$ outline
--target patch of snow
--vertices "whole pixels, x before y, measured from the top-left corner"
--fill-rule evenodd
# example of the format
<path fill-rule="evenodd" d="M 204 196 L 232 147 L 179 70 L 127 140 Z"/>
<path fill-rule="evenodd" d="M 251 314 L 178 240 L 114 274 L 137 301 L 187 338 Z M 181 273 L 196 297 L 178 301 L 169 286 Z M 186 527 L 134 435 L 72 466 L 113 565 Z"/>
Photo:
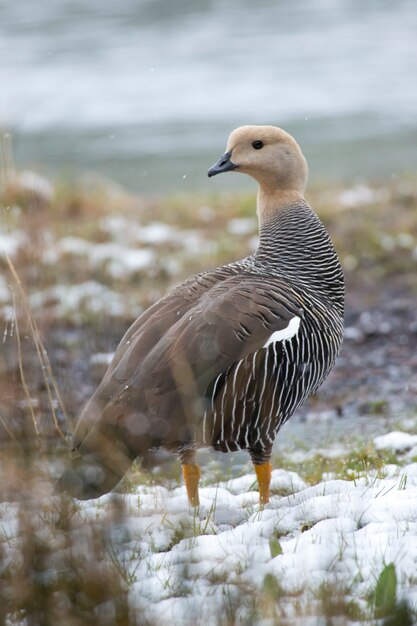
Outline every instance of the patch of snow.
<path fill-rule="evenodd" d="M 15 537 L 18 533 L 19 521 L 18 517 L 19 513 L 19 505 L 16 503 L 2 502 L 4 503 L 0 503 L 0 541 L 8 541 Z"/>
<path fill-rule="evenodd" d="M 93 266 L 99 266 L 103 264 L 107 264 L 107 269 L 113 278 L 122 278 L 129 274 L 137 272 L 150 267 L 155 260 L 155 256 L 153 251 L 148 249 L 133 249 L 114 243 L 97 244 L 91 247 L 88 255 L 89 259 Z"/>
<path fill-rule="evenodd" d="M 130 236 L 132 229 L 132 225 L 130 221 L 126 218 L 122 216 L 118 215 L 109 215 L 100 219 L 99 224 L 101 229 L 108 233 L 113 239 L 117 239 L 121 234 L 125 238 Z"/>
<path fill-rule="evenodd" d="M 399 580 L 406 581 L 409 574 L 414 571 L 417 559 L 416 487 L 401 489 L 399 480 L 378 479 L 370 486 L 366 479 L 353 482 L 337 480 L 307 488 L 298 476 L 300 491 L 286 497 L 273 497 L 269 508 L 262 511 L 252 501 L 245 506 L 256 511 L 248 516 L 242 498 L 256 481 L 253 474 L 220 485 L 201 489 L 201 502 L 212 501 L 222 511 L 217 520 L 215 512 L 205 534 L 180 541 L 167 552 L 152 554 L 137 564 L 136 581 L 130 592 L 133 605 L 140 603 L 141 594 L 147 599 L 150 615 L 160 623 L 169 624 L 169 618 L 161 613 L 161 605 L 170 599 L 183 619 L 191 603 L 199 604 L 199 590 L 212 576 L 231 586 L 244 583 L 262 589 L 265 574 L 273 574 L 286 594 L 298 594 L 308 589 L 317 592 L 321 585 L 330 579 L 349 589 L 354 585 L 353 594 L 365 598 L 371 590 L 384 565 L 391 561 L 395 563 Z M 282 554 L 272 558 L 268 539 L 276 533 L 280 535 Z M 185 573 L 192 579 L 192 587 L 184 597 L 177 597 L 179 580 L 186 584 Z M 183 493 L 180 503 L 174 495 L 174 510 L 181 504 L 186 507 L 185 492 L 183 488 L 174 491 Z M 165 493 L 163 503 L 169 511 L 172 497 Z M 279 472 L 274 477 L 278 482 L 285 476 L 287 487 L 289 476 Z M 201 506 L 199 514 L 205 520 L 208 511 Z M 178 530 L 178 519 L 173 516 L 172 522 Z M 234 514 L 236 523 L 229 524 Z M 154 509 L 151 520 L 156 523 Z M 225 513 L 229 509 L 229 520 Z"/>
<path fill-rule="evenodd" d="M 0 275 L 0 303 L 5 303 L 9 301 L 10 299 L 10 291 L 7 280 L 4 276 Z"/>
<path fill-rule="evenodd" d="M 114 352 L 110 352 L 112 353 L 97 353 L 93 354 L 90 358 L 90 364 L 93 365 L 104 365 L 108 366 L 111 362 L 113 358 L 114 354 Z"/>
<path fill-rule="evenodd" d="M 172 276 L 177 277 L 181 270 L 181 264 L 177 258 L 172 256 L 170 256 L 159 260 L 159 265 L 167 274 Z"/>
<path fill-rule="evenodd" d="M 76 256 L 88 256 L 89 253 L 93 244 L 86 240 L 78 237 L 69 237 L 62 237 L 60 240 L 46 249 L 43 255 L 43 262 L 50 265 L 57 263 L 63 255 L 68 254 Z"/>
<path fill-rule="evenodd" d="M 386 199 L 386 190 L 375 190 L 364 184 L 357 184 L 351 188 L 343 191 L 339 194 L 338 201 L 345 208 L 354 208 L 375 203 Z"/>
<path fill-rule="evenodd" d="M 414 445 L 412 448 L 407 451 L 407 457 L 411 459 L 416 458 L 417 456 L 417 445 Z"/>
<path fill-rule="evenodd" d="M 271 484 L 271 492 L 284 490 L 293 493 L 306 488 L 306 483 L 300 478 L 296 472 L 289 471 L 281 469 L 277 469 L 272 471 Z M 253 474 L 249 474 L 228 481 L 220 484 L 233 494 L 237 495 L 248 491 L 253 487 L 257 490 L 257 483 Z"/>
<path fill-rule="evenodd" d="M 358 266 L 358 258 L 353 255 L 347 255 L 343 257 L 342 264 L 345 270 L 350 271 L 354 271 Z"/>
<path fill-rule="evenodd" d="M 287 452 L 287 456 L 293 463 L 302 463 L 313 459 L 317 456 L 325 458 L 338 458 L 343 457 L 346 453 L 346 448 L 343 447 L 337 444 L 325 448 L 323 447 L 315 447 L 308 450 L 303 450 L 299 448 L 291 452 Z"/>
<path fill-rule="evenodd" d="M 136 239 L 140 242 L 155 245 L 164 244 L 171 241 L 177 231 L 172 226 L 159 222 L 154 222 L 144 226 L 139 226 L 136 231 Z"/>
<path fill-rule="evenodd" d="M 198 211 L 198 214 L 200 218 L 207 222 L 212 222 L 215 218 L 217 213 L 213 207 L 205 205 L 206 206 L 201 206 Z"/>
<path fill-rule="evenodd" d="M 112 316 L 122 316 L 131 311 L 133 307 L 130 305 L 125 296 L 120 295 L 101 284 L 95 281 L 87 281 L 74 285 L 68 285 L 60 284 L 33 294 L 30 298 L 30 303 L 33 308 L 52 308 L 56 317 L 64 317 L 69 315 L 76 320 L 80 320 L 80 312 L 90 312 L 96 314 L 102 313 Z"/>
<path fill-rule="evenodd" d="M 110 235 L 112 239 L 124 244 L 127 242 L 134 242 L 153 245 L 160 245 L 172 241 L 177 234 L 177 230 L 173 227 L 164 223 L 155 221 L 145 225 L 141 225 L 137 223 L 120 216 L 111 215 L 105 217 L 100 220 L 100 225 L 102 229 Z"/>
<path fill-rule="evenodd" d="M 328 409 L 330 410 L 323 410 L 318 413 L 311 410 L 306 414 L 305 418 L 306 422 L 315 423 L 322 422 L 328 422 L 333 420 L 335 414 L 334 410 Z"/>
<path fill-rule="evenodd" d="M 190 229 L 189 230 L 185 230 L 180 233 L 178 243 L 180 243 L 183 249 L 189 254 L 194 255 L 198 254 L 202 252 L 206 253 L 211 251 L 213 243 L 204 239 L 199 231 Z"/>
<path fill-rule="evenodd" d="M 18 186 L 22 190 L 31 193 L 36 194 L 36 196 L 47 202 L 52 201 L 54 194 L 54 188 L 50 181 L 45 177 L 37 173 L 30 170 L 24 170 L 16 174 L 11 183 Z"/>
<path fill-rule="evenodd" d="M 107 270 L 113 278 L 121 278 L 126 277 L 133 273 L 147 269 L 155 262 L 155 253 L 149 249 L 136 249 L 132 248 L 112 242 L 95 244 L 81 238 L 73 237 L 64 237 L 45 251 L 43 259 L 45 263 L 54 264 L 58 262 L 62 255 L 69 254 L 86 257 L 89 263 L 93 267 L 98 267 L 105 265 Z"/>
<path fill-rule="evenodd" d="M 397 237 L 398 242 L 399 246 L 406 249 L 409 249 L 413 248 L 414 244 L 414 240 L 413 236 L 409 233 L 399 233 Z"/>
<path fill-rule="evenodd" d="M 104 231 L 110 235 L 113 241 L 117 242 L 126 250 L 128 245 L 136 244 L 156 247 L 162 245 L 170 244 L 184 251 L 187 255 L 194 256 L 198 256 L 202 253 L 207 254 L 211 254 L 215 252 L 217 243 L 209 240 L 198 229 L 193 229 L 179 230 L 171 225 L 156 221 L 145 225 L 133 223 L 125 218 L 118 216 L 107 216 L 101 220 L 100 224 Z"/>
<path fill-rule="evenodd" d="M 60 252 L 64 254 L 83 255 L 87 255 L 94 246 L 91 242 L 81 238 L 68 236 L 63 238 L 59 241 L 59 248 Z"/>
<path fill-rule="evenodd" d="M 407 417 L 401 420 L 401 426 L 405 431 L 409 430 L 414 429 L 417 427 L 417 415 L 414 417 Z"/>
<path fill-rule="evenodd" d="M 226 229 L 230 234 L 235 235 L 247 235 L 253 233 L 257 231 L 257 220 L 254 218 L 235 218 L 230 220 L 227 224 Z"/>
<path fill-rule="evenodd" d="M 16 254 L 19 248 L 23 245 L 24 241 L 24 235 L 22 231 L 18 230 L 15 230 L 9 233 L 0 233 L 0 257 L 6 255 L 12 257 Z"/>
<path fill-rule="evenodd" d="M 285 604 L 296 614 L 304 606 L 312 607 L 323 584 L 331 583 L 366 610 L 369 597 L 384 566 L 392 562 L 395 566 L 398 582 L 397 597 L 406 598 L 416 609 L 417 596 L 410 581 L 415 579 L 417 561 L 417 462 L 403 467 L 391 464 L 384 468 L 384 477 L 374 469 L 355 481 L 329 480 L 309 487 L 296 472 L 277 469 L 272 474 L 272 493 L 285 491 L 287 495 L 272 495 L 270 504 L 260 511 L 255 473 L 200 488 L 201 506 L 195 510 L 189 509 L 184 486 L 171 489 L 160 486 L 139 485 L 134 493 L 106 495 L 94 501 L 80 502 L 79 525 L 80 533 L 106 522 L 113 549 L 132 581 L 129 588 L 129 601 L 132 609 L 158 625 L 193 624 L 197 615 L 208 623 L 217 623 L 219 612 L 224 610 L 224 598 L 235 599 L 243 616 L 246 593 L 262 593 L 266 574 L 275 578 L 285 596 Z M 7 558 L 12 559 L 17 547 L 18 505 L 5 503 L 0 505 L 0 535 L 7 540 Z M 280 554 L 272 556 L 270 541 L 278 539 L 282 550 Z M 398 433 L 391 433 L 380 440 L 397 444 Z M 268 622 L 255 621 L 249 622 L 259 626 Z"/>
<path fill-rule="evenodd" d="M 396 245 L 395 239 L 392 235 L 385 234 L 380 237 L 380 243 L 383 249 L 387 251 L 392 251 L 395 249 Z"/>
<path fill-rule="evenodd" d="M 411 434 L 399 431 L 392 431 L 394 432 L 379 436 L 374 439 L 374 445 L 377 450 L 391 450 L 400 452 L 410 450 L 413 446 L 417 445 L 417 435 L 411 435 Z"/>
<path fill-rule="evenodd" d="M 250 239 L 248 243 L 249 249 L 253 252 L 255 252 L 257 249 L 259 245 L 259 236 L 255 236 L 251 238 Z"/>
<path fill-rule="evenodd" d="M 359 328 L 351 326 L 352 327 L 346 327 L 344 330 L 344 339 L 347 340 L 356 341 L 360 341 L 364 339 L 364 334 Z"/>

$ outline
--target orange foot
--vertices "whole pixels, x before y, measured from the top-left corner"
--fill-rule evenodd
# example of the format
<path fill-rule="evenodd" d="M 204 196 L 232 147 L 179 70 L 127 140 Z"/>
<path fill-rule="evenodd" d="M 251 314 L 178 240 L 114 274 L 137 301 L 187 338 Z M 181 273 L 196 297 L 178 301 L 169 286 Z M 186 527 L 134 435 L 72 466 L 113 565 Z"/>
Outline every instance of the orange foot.
<path fill-rule="evenodd" d="M 200 505 L 198 489 L 199 481 L 201 476 L 201 472 L 200 467 L 196 464 L 182 464 L 182 472 L 187 492 L 187 494 L 190 506 L 195 507 Z"/>
<path fill-rule="evenodd" d="M 259 487 L 259 498 L 260 506 L 269 503 L 270 499 L 270 486 L 272 470 L 272 466 L 271 461 L 263 464 L 258 465 L 254 465 L 255 470 L 258 481 Z"/>

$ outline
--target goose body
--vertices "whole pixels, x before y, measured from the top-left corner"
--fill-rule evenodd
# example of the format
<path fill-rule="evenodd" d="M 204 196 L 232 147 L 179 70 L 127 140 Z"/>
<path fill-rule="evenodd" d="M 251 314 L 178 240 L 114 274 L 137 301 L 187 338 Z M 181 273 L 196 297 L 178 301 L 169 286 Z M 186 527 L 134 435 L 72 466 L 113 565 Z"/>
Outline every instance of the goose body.
<path fill-rule="evenodd" d="M 257 206 L 261 240 L 256 252 L 244 259 L 197 275 L 180 284 L 141 315 L 122 338 L 104 379 L 82 412 L 75 433 L 73 467 L 64 475 L 63 486 L 80 498 L 97 497 L 115 486 L 137 456 L 144 456 L 150 449 L 161 447 L 178 454 L 181 460 L 190 503 L 197 505 L 200 471 L 194 460 L 196 448 L 209 447 L 225 452 L 247 448 L 254 464 L 259 483 L 261 503 L 268 502 L 272 446 L 278 430 L 293 413 L 320 385 L 332 369 L 341 346 L 343 334 L 344 282 L 341 266 L 325 228 L 303 197 L 308 167 L 295 140 L 281 129 L 267 126 L 246 126 L 232 132 L 225 154 L 209 172 L 209 176 L 231 170 L 241 171 L 255 177 L 260 184 Z"/>

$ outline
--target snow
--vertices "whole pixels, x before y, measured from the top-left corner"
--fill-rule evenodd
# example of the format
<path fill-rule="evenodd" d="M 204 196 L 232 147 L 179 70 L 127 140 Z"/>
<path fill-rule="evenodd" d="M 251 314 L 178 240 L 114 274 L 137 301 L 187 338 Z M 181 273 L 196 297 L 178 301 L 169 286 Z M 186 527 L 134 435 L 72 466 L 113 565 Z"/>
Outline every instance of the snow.
<path fill-rule="evenodd" d="M 357 184 L 351 188 L 342 191 L 339 195 L 339 203 L 346 208 L 353 208 L 367 205 L 388 199 L 385 190 L 376 190 L 371 188 L 365 184 Z"/>
<path fill-rule="evenodd" d="M 87 313 L 98 314 L 102 313 L 111 316 L 119 316 L 123 315 L 129 310 L 136 315 L 138 311 L 134 304 L 130 304 L 128 297 L 117 293 L 103 285 L 95 281 L 86 281 L 78 284 L 60 284 L 35 293 L 30 298 L 30 303 L 34 310 L 47 308 L 52 311 L 56 317 L 64 317 L 68 316 L 77 321 L 81 321 L 83 314 Z"/>
<path fill-rule="evenodd" d="M 227 227 L 227 231 L 231 234 L 239 236 L 240 235 L 248 235 L 257 231 L 257 220 L 253 218 L 234 218 L 228 221 Z"/>
<path fill-rule="evenodd" d="M 403 451 L 410 450 L 413 446 L 417 445 L 417 435 L 412 435 L 408 433 L 399 431 L 394 431 L 384 435 L 375 438 L 374 441 L 375 448 L 378 450 L 384 450 Z"/>
<path fill-rule="evenodd" d="M 285 490 L 292 493 L 306 488 L 306 484 L 295 472 L 278 469 L 273 471 L 271 481 L 271 490 L 272 492 L 280 490 L 281 491 Z M 230 480 L 225 483 L 220 483 L 220 486 L 224 487 L 233 494 L 237 495 L 249 491 L 252 486 L 256 485 L 256 481 L 253 474 L 249 474 Z"/>
<path fill-rule="evenodd" d="M 186 229 L 180 230 L 168 224 L 155 221 L 145 225 L 130 222 L 121 216 L 107 216 L 101 220 L 100 224 L 104 231 L 108 233 L 112 239 L 121 244 L 126 249 L 127 243 L 143 246 L 159 246 L 169 244 L 183 250 L 191 255 L 199 255 L 203 252 L 211 253 L 210 252 L 214 242 L 207 241 L 207 237 L 198 229 Z"/>
<path fill-rule="evenodd" d="M 136 579 L 130 590 L 131 606 L 145 606 L 147 615 L 161 625 L 172 622 L 171 610 L 177 614 L 179 623 L 191 612 L 207 611 L 204 601 L 206 595 L 227 585 L 237 588 L 243 583 L 262 590 L 266 574 L 275 576 L 284 592 L 294 597 L 307 591 L 317 592 L 322 584 L 330 578 L 361 598 L 366 598 L 373 588 L 380 572 L 386 563 L 394 562 L 403 592 L 417 565 L 417 474 L 414 463 L 406 487 L 400 475 L 395 478 L 377 478 L 375 474 L 354 481 L 332 480 L 308 487 L 296 473 L 278 469 L 273 472 L 272 491 L 285 488 L 290 491 L 289 496 L 273 496 L 269 507 L 260 512 L 257 502 L 257 492 L 249 490 L 256 484 L 254 474 L 200 489 L 201 505 L 196 522 L 188 508 L 184 487 L 170 491 L 159 488 L 155 491 L 139 488 L 136 496 L 124 496 L 131 501 L 140 494 L 140 510 L 133 514 L 134 522 L 129 523 L 130 541 L 143 543 L 145 530 L 149 538 L 143 558 L 133 564 Z M 183 532 L 187 524 L 191 528 L 197 524 L 205 527 L 205 532 L 179 541 L 170 549 L 166 549 L 176 532 Z M 269 542 L 270 538 L 279 535 L 282 553 L 272 559 Z M 185 571 L 191 585 L 186 595 L 177 597 L 179 589 L 186 587 Z M 401 475 L 407 475 L 408 467 L 401 469 Z M 108 496 L 101 499 L 110 502 Z M 213 607 L 218 606 L 213 598 Z"/>
<path fill-rule="evenodd" d="M 142 270 L 149 269 L 155 261 L 155 255 L 153 251 L 148 249 L 133 249 L 114 243 L 105 243 L 101 244 L 97 244 L 90 249 L 89 254 L 90 261 L 93 267 L 107 264 L 107 270 L 113 278 L 122 278 L 130 274 L 138 272 Z"/>
<path fill-rule="evenodd" d="M 23 245 L 25 238 L 23 232 L 19 230 L 15 230 L 9 233 L 0 233 L 0 258 L 5 255 L 12 257 L 16 254 L 19 248 Z"/>
<path fill-rule="evenodd" d="M 101 228 L 106 232 L 111 235 L 112 239 L 125 244 L 127 243 L 126 239 L 131 243 L 137 243 L 155 245 L 162 245 L 171 242 L 177 234 L 176 228 L 161 222 L 152 222 L 146 225 L 138 225 L 137 222 L 132 222 L 121 216 L 110 215 L 101 219 L 100 224 Z"/>
<path fill-rule="evenodd" d="M 4 303 L 9 301 L 10 299 L 10 291 L 7 280 L 4 276 L 0 275 L 0 303 Z"/>
<path fill-rule="evenodd" d="M 97 353 L 93 354 L 90 358 L 90 364 L 93 365 L 101 365 L 108 366 L 111 362 L 113 358 L 114 354 L 114 352 L 109 352 L 111 353 Z"/>
<path fill-rule="evenodd" d="M 51 201 L 54 195 L 54 187 L 48 179 L 33 171 L 29 170 L 23 170 L 15 175 L 12 181 L 12 183 L 18 186 L 22 190 L 33 194 L 47 202 Z"/>
<path fill-rule="evenodd" d="M 322 584 L 332 584 L 364 608 L 386 563 L 394 563 L 398 581 L 398 597 L 407 598 L 413 609 L 417 609 L 417 595 L 413 590 L 417 567 L 417 462 L 402 466 L 391 463 L 379 471 L 371 470 L 354 480 L 328 479 L 310 487 L 295 471 L 276 469 L 272 472 L 271 503 L 261 511 L 259 507 L 256 478 L 253 472 L 227 481 L 204 484 L 200 489 L 201 506 L 196 511 L 189 508 L 184 487 L 141 485 L 128 494 L 108 494 L 95 501 L 79 502 L 79 531 L 107 522 L 114 551 L 128 574 L 130 606 L 158 625 L 191 624 L 197 615 L 208 623 L 216 623 L 216 614 L 224 604 L 224 594 L 236 599 L 238 610 L 245 612 L 242 589 L 262 594 L 266 575 L 275 577 L 284 595 L 288 614 L 295 613 L 303 606 L 313 608 Z M 18 505 L 5 503 L 0 506 L 0 535 L 7 543 L 8 558 L 12 560 L 17 544 L 13 539 L 18 532 Z M 410 446 L 410 439 L 416 436 L 392 432 L 375 439 L 375 445 L 396 449 Z M 278 541 L 282 550 L 275 557 L 271 551 L 271 540 Z"/>
<path fill-rule="evenodd" d="M 130 224 L 125 218 L 114 216 L 109 216 L 102 219 L 100 224 L 104 231 L 110 235 L 112 240 L 107 242 L 95 243 L 83 238 L 71 236 L 63 237 L 48 246 L 43 255 L 43 262 L 48 265 L 55 265 L 66 255 L 82 258 L 88 267 L 94 269 L 104 269 L 109 276 L 115 280 L 126 279 L 135 274 L 141 272 L 149 273 L 155 266 L 162 267 L 170 274 L 177 274 L 181 267 L 179 259 L 182 254 L 188 257 L 198 257 L 202 254 L 213 254 L 217 244 L 206 239 L 201 232 L 195 229 L 178 230 L 168 225 L 157 222 L 153 222 L 147 225 Z M 179 250 L 178 259 L 174 259 L 171 255 L 162 255 L 157 247 L 168 243 Z M 19 242 L 15 234 L 15 239 L 4 238 L 4 247 L 8 250 L 15 250 L 13 241 Z M 2 242 L 0 238 L 0 250 Z"/>
<path fill-rule="evenodd" d="M 112 242 L 95 244 L 81 238 L 73 237 L 64 237 L 55 244 L 46 250 L 43 259 L 46 264 L 55 264 L 62 256 L 67 254 L 75 256 L 86 257 L 90 267 L 96 268 L 101 266 L 105 266 L 108 273 L 115 279 L 125 277 L 140 271 L 149 269 L 155 261 L 155 253 L 149 249 L 138 249 L 130 248 L 125 245 Z"/>

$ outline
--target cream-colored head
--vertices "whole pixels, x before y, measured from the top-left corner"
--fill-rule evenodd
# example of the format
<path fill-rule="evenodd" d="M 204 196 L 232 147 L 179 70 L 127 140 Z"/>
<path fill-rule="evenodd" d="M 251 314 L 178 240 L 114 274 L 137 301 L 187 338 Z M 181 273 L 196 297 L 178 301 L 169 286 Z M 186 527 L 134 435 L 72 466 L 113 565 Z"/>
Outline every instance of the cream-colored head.
<path fill-rule="evenodd" d="M 303 195 L 307 180 L 308 169 L 306 161 L 297 143 L 292 136 L 280 128 L 272 126 L 263 126 L 250 125 L 237 128 L 231 134 L 228 141 L 226 154 L 209 170 L 209 176 L 232 170 L 248 174 L 257 180 L 263 193 L 270 195 L 279 192 L 296 192 Z"/>

